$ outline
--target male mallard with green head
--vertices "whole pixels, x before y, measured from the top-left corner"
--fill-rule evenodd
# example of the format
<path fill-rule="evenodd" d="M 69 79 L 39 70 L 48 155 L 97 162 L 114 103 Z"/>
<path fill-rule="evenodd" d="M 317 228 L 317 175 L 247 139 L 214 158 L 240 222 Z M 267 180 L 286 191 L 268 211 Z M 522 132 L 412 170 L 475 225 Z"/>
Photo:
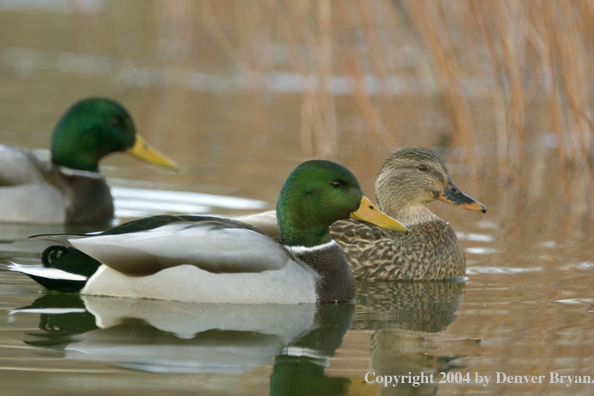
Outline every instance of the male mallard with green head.
<path fill-rule="evenodd" d="M 109 99 L 91 98 L 77 102 L 69 108 L 59 121 L 53 132 L 51 140 L 51 164 L 46 164 L 28 150 L 14 146 L 0 145 L 0 205 L 4 208 L 0 212 L 0 221 L 8 222 L 80 224 L 91 223 L 103 223 L 112 220 L 114 216 L 114 208 L 109 188 L 103 176 L 99 173 L 98 162 L 108 154 L 120 151 L 154 164 L 171 168 L 178 167 L 174 162 L 152 148 L 137 134 L 131 117 L 121 105 Z"/>
<path fill-rule="evenodd" d="M 304 303 L 349 301 L 355 297 L 355 288 L 352 273 L 339 246 L 332 240 L 329 226 L 339 219 L 353 218 L 398 232 L 406 232 L 406 228 L 380 211 L 365 197 L 355 176 L 341 165 L 327 161 L 315 160 L 302 163 L 289 175 L 280 192 L 277 206 L 279 237 L 277 242 L 252 226 L 234 220 L 203 216 L 156 216 L 130 222 L 98 234 L 88 235 L 51 235 L 42 237 L 71 247 L 70 251 L 55 245 L 44 252 L 44 267 L 12 264 L 9 268 L 26 274 L 47 288 L 68 291 L 79 289 L 84 294 L 200 302 L 251 303 Z"/>
<path fill-rule="evenodd" d="M 331 234 L 345 254 L 355 277 L 373 280 L 400 280 L 445 279 L 463 277 L 466 272 L 466 260 L 464 252 L 453 230 L 448 223 L 431 212 L 427 205 L 434 200 L 441 200 L 465 209 L 486 212 L 486 206 L 461 192 L 452 181 L 444 161 L 436 152 L 424 147 L 403 147 L 393 152 L 383 163 L 375 184 L 377 206 L 388 215 L 404 224 L 409 230 L 408 234 L 395 233 L 354 220 L 341 220 L 332 225 Z M 235 218 L 255 226 L 272 236 L 277 234 L 274 211 Z"/>

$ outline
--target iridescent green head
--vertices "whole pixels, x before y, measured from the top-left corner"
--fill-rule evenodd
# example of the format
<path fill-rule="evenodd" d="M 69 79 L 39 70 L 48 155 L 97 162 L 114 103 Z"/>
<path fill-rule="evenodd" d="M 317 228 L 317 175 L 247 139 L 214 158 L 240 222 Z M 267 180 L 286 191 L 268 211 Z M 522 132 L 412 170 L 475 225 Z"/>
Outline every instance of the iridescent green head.
<path fill-rule="evenodd" d="M 136 132 L 132 119 L 126 110 L 119 104 L 112 100 L 101 98 L 90 98 L 78 102 L 68 109 L 59 121 L 54 130 L 51 140 L 51 148 L 52 162 L 59 165 L 75 169 L 97 172 L 99 160 L 110 153 L 124 151 L 146 161 L 168 167 L 176 167 L 175 163 L 148 146 Z"/>
<path fill-rule="evenodd" d="M 288 177 L 282 187 L 277 204 L 277 213 L 279 228 L 279 241 L 282 245 L 311 247 L 330 242 L 329 226 L 337 220 L 351 217 L 378 225 L 385 228 L 406 232 L 406 228 L 394 220 L 383 214 L 364 197 L 362 190 L 355 176 L 346 168 L 333 162 L 321 160 L 312 160 L 300 164 Z"/>

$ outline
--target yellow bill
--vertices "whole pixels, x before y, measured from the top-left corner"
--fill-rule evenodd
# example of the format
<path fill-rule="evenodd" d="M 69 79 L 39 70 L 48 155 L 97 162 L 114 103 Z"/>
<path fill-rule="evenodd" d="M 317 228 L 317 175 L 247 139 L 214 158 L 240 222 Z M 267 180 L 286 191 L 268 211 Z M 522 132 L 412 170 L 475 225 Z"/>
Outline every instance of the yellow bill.
<path fill-rule="evenodd" d="M 349 217 L 376 225 L 382 228 L 399 232 L 408 233 L 408 229 L 403 225 L 380 211 L 367 197 L 363 196 L 359 209 L 355 212 L 351 212 Z"/>
<path fill-rule="evenodd" d="M 147 162 L 156 165 L 175 169 L 177 170 L 179 168 L 176 162 L 166 156 L 155 149 L 139 135 L 136 135 L 136 139 L 134 145 L 130 148 L 126 150 L 126 153 L 136 158 Z"/>

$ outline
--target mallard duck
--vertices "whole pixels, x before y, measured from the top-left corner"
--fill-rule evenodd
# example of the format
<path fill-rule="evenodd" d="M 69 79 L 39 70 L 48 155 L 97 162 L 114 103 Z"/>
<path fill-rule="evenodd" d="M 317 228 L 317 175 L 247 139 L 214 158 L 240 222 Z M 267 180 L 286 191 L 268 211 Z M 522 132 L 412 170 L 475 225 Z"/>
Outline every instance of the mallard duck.
<path fill-rule="evenodd" d="M 436 152 L 424 147 L 402 147 L 391 154 L 382 164 L 376 183 L 376 199 L 378 207 L 391 217 L 397 219 L 409 229 L 408 234 L 396 233 L 354 220 L 341 220 L 332 225 L 331 234 L 343 251 L 355 277 L 373 280 L 395 280 L 444 279 L 462 277 L 466 274 L 466 261 L 464 252 L 453 230 L 448 223 L 431 212 L 427 205 L 435 200 L 440 200 L 468 210 L 486 212 L 486 206 L 461 192 L 452 181 L 444 161 Z M 275 225 L 275 211 L 271 211 L 258 214 L 238 217 L 236 219 L 253 225 L 274 237 L 278 231 Z"/>
<path fill-rule="evenodd" d="M 0 145 L 0 204 L 3 209 L 0 213 L 0 222 L 11 222 L 81 224 L 109 222 L 114 216 L 114 209 L 110 190 L 103 176 L 99 173 L 98 162 L 105 156 L 114 152 L 123 151 L 135 157 L 157 165 L 173 168 L 178 167 L 175 163 L 149 146 L 141 136 L 137 135 L 131 117 L 121 105 L 109 99 L 97 98 L 90 98 L 78 102 L 69 108 L 59 121 L 53 132 L 51 139 L 51 164 L 45 163 L 28 150 L 16 146 Z"/>
<path fill-rule="evenodd" d="M 26 273 L 42 284 L 59 289 L 61 280 L 65 280 L 64 286 L 72 288 L 72 282 L 83 283 L 82 294 L 202 302 L 263 303 L 304 303 L 346 301 L 354 299 L 355 287 L 351 271 L 340 249 L 330 236 L 329 227 L 335 221 L 350 217 L 395 231 L 406 232 L 406 228 L 381 212 L 364 196 L 358 182 L 352 173 L 342 166 L 329 161 L 313 160 L 299 165 L 288 177 L 282 187 L 277 204 L 279 231 L 278 242 L 252 226 L 234 220 L 204 216 L 156 216 L 130 222 L 98 234 L 88 235 L 52 235 L 43 237 L 75 248 L 58 257 L 58 251 L 50 249 L 46 255 L 54 255 L 57 259 L 49 260 L 54 268 L 40 268 L 13 264 L 10 269 Z M 80 264 L 85 254 L 103 264 L 97 269 L 88 270 L 91 276 L 71 274 L 67 257 L 72 253 L 80 256 L 75 260 Z"/>

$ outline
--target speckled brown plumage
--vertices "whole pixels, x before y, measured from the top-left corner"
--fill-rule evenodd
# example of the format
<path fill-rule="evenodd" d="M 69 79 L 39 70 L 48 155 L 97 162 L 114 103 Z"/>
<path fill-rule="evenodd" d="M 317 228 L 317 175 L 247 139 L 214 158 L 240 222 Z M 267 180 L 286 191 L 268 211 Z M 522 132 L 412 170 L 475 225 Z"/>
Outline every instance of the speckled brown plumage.
<path fill-rule="evenodd" d="M 466 261 L 464 252 L 452 228 L 444 220 L 436 220 L 431 222 L 410 226 L 408 234 L 384 230 L 378 227 L 353 220 L 342 220 L 331 226 L 331 233 L 336 242 L 340 245 L 350 265 L 355 277 L 378 280 L 395 280 L 444 279 L 464 276 L 466 269 Z"/>
<path fill-rule="evenodd" d="M 384 230 L 378 227 L 351 219 L 334 223 L 331 228 L 332 236 L 343 250 L 355 277 L 373 280 L 410 280 L 455 278 L 464 276 L 466 271 L 466 261 L 464 252 L 452 228 L 444 221 L 432 213 L 427 206 L 432 201 L 438 199 L 466 209 L 486 211 L 484 206 L 461 192 L 452 182 L 445 163 L 437 153 L 425 147 L 404 147 L 393 152 L 382 164 L 376 183 L 376 196 L 378 207 L 388 215 L 398 220 L 408 227 L 410 233 L 406 234 Z"/>

